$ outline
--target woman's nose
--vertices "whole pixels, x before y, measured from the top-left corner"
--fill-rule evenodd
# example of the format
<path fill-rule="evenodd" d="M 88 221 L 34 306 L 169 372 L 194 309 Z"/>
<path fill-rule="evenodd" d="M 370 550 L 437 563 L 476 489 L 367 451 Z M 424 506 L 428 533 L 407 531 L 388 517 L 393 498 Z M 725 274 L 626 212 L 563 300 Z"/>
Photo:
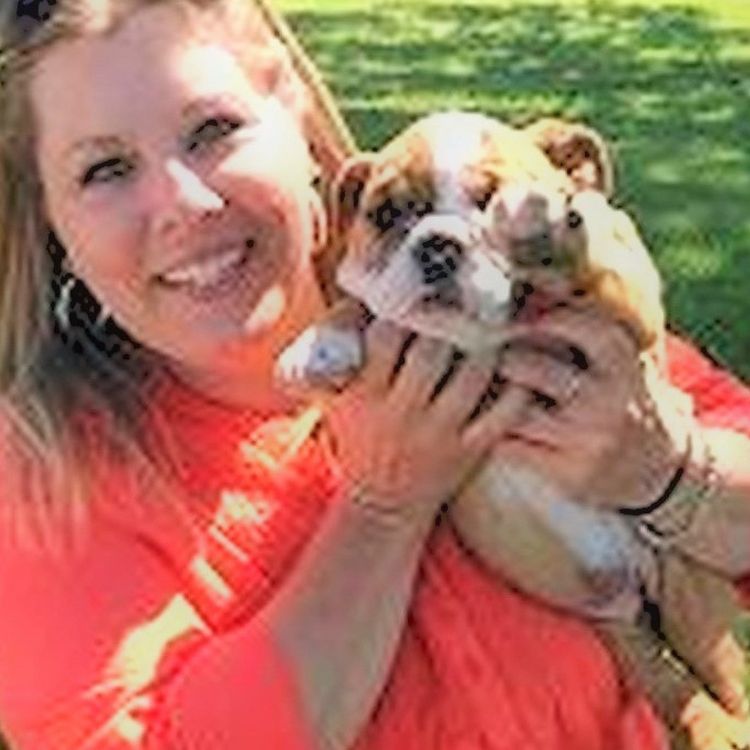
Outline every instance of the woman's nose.
<path fill-rule="evenodd" d="M 171 158 L 164 164 L 159 182 L 160 188 L 156 200 L 154 220 L 154 228 L 159 234 L 189 232 L 208 214 L 221 210 L 225 204 L 220 194 L 202 179 L 200 175 L 176 158 Z"/>

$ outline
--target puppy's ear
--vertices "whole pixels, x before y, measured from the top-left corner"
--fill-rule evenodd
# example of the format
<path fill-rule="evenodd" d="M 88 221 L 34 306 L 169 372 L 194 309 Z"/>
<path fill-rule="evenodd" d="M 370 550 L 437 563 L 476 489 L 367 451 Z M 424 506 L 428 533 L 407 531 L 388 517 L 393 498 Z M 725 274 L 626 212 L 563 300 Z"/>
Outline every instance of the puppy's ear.
<path fill-rule="evenodd" d="M 330 204 L 331 216 L 331 229 L 335 237 L 339 238 L 343 237 L 350 227 L 359 208 L 366 184 L 372 171 L 375 157 L 369 153 L 361 153 L 350 158 L 342 165 L 331 186 Z"/>
<path fill-rule="evenodd" d="M 527 126 L 524 131 L 546 154 L 554 166 L 565 171 L 580 189 L 593 189 L 602 192 L 607 198 L 611 198 L 614 188 L 614 180 L 612 159 L 603 138 L 594 130 L 579 123 L 570 122 L 556 118 L 543 118 Z"/>

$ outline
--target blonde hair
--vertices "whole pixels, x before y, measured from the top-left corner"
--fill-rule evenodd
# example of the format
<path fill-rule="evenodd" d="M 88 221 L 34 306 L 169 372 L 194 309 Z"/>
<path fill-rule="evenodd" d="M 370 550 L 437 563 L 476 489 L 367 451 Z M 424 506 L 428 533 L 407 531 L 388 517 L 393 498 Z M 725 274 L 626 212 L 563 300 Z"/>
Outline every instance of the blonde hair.
<path fill-rule="evenodd" d="M 282 17 L 264 0 L 58 0 L 43 11 L 44 3 L 37 4 L 37 18 L 21 15 L 20 2 L 4 0 L 0 13 L 0 402 L 4 424 L 11 426 L 13 441 L 2 435 L 4 447 L 13 446 L 13 459 L 0 456 L 0 466 L 15 465 L 25 483 L 19 500 L 44 527 L 40 519 L 81 518 L 85 512 L 91 476 L 81 415 L 94 415 L 107 423 L 108 446 L 97 443 L 96 447 L 135 465 L 156 467 L 162 446 L 139 432 L 139 425 L 149 406 L 143 396 L 143 385 L 154 365 L 151 356 L 111 322 L 100 323 L 101 308 L 85 287 L 66 272 L 64 251 L 42 215 L 41 188 L 34 155 L 34 136 L 27 93 L 28 75 L 37 60 L 56 42 L 81 35 L 110 33 L 137 9 L 160 3 L 179 3 L 187 7 L 214 8 L 227 15 L 227 20 L 272 51 L 279 68 L 279 82 L 296 98 L 311 151 L 321 170 L 323 191 L 342 161 L 355 150 L 354 142 L 315 66 L 302 49 Z M 331 269 L 338 257 L 337 247 L 320 254 L 320 280 L 325 294 L 331 294 Z M 70 297 L 71 324 L 66 330 L 56 323 L 54 309 L 65 295 Z"/>

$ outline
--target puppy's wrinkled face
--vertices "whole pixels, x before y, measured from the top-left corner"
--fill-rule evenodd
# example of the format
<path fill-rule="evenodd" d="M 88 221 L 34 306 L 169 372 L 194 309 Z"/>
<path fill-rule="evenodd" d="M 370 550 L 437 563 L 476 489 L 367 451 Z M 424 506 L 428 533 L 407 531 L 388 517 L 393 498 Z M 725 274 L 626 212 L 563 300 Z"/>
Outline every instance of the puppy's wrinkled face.
<path fill-rule="evenodd" d="M 573 197 L 582 185 L 573 172 L 554 165 L 533 134 L 478 114 L 450 112 L 421 119 L 376 154 L 354 161 L 345 169 L 338 183 L 338 216 L 334 218 L 335 229 L 346 233 L 347 253 L 338 270 L 337 280 L 342 289 L 363 302 L 377 316 L 390 319 L 418 332 L 450 340 L 463 349 L 486 348 L 502 339 L 503 328 L 518 303 L 519 292 L 532 288 L 531 282 L 566 277 L 582 259 L 585 243 L 581 218 L 572 206 Z"/>

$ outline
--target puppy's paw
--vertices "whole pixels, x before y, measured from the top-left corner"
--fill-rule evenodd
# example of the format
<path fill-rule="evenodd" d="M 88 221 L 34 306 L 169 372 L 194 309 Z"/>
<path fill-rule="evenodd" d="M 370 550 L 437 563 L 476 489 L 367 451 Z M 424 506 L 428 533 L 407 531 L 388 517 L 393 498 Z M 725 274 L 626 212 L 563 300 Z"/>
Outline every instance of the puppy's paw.
<path fill-rule="evenodd" d="M 288 392 L 299 394 L 327 393 L 339 391 L 347 385 L 363 365 L 364 355 L 361 334 L 357 329 L 345 329 L 334 325 L 318 324 L 308 328 L 284 350 L 277 360 L 275 375 L 276 381 Z"/>

